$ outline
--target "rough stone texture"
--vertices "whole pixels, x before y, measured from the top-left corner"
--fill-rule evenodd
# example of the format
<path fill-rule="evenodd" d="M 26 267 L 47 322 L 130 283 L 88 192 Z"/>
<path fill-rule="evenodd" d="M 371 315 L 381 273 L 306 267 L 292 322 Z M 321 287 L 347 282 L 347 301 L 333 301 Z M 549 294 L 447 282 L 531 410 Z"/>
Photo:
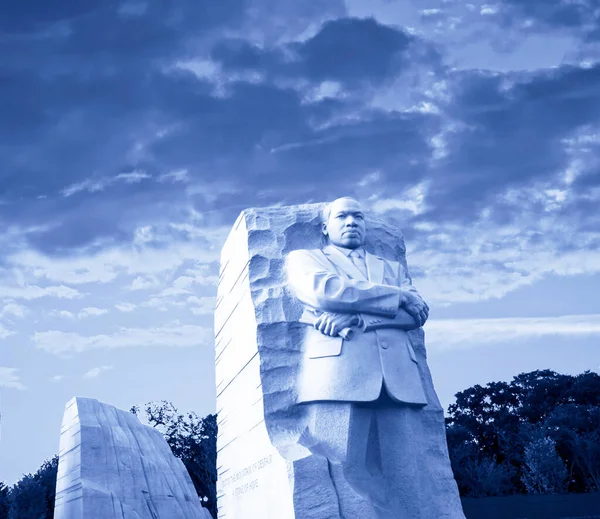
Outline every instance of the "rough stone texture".
<path fill-rule="evenodd" d="M 254 271 L 257 263 L 254 259 L 250 268 L 249 242 L 244 213 L 236 222 L 223 248 L 215 314 L 215 348 L 217 403 L 219 433 L 217 441 L 218 457 L 218 477 L 217 488 L 219 517 L 237 519 L 294 519 L 291 485 L 293 481 L 293 468 L 280 455 L 270 440 L 265 426 L 261 374 L 261 357 L 258 352 L 255 311 L 250 288 L 251 283 L 250 270 Z M 251 241 L 260 240 L 260 235 L 251 235 Z"/>
<path fill-rule="evenodd" d="M 158 430 L 140 423 L 137 417 L 130 413 L 93 399 L 76 397 L 69 401 L 66 406 L 61 431 L 58 474 L 56 490 L 55 519 L 211 519 L 210 512 L 202 507 L 186 468 L 180 460 L 173 456 L 170 448 Z"/>
<path fill-rule="evenodd" d="M 299 206 L 252 209 L 244 210 L 234 225 L 223 249 L 215 317 L 217 393 L 217 407 L 219 414 L 218 461 L 219 517 L 239 519 L 372 519 L 370 509 L 325 459 L 313 456 L 297 442 L 308 421 L 308 407 L 296 404 L 295 382 L 297 378 L 304 325 L 297 323 L 303 306 L 287 291 L 283 260 L 290 250 L 321 247 L 320 214 L 323 204 Z M 451 480 L 443 422 L 443 411 L 434 390 L 426 359 L 423 330 L 419 329 L 408 333 L 417 357 L 429 404 L 423 410 L 423 424 L 439 431 L 429 439 L 428 456 L 440 460 L 440 476 Z M 382 257 L 400 262 L 406 267 L 405 246 L 401 231 L 367 215 L 367 250 Z M 433 485 L 438 506 L 427 506 L 411 519 L 449 519 L 464 518 L 453 479 L 450 485 Z M 439 514 L 439 500 L 448 500 L 448 512 Z M 343 492 L 344 507 L 335 498 Z"/>

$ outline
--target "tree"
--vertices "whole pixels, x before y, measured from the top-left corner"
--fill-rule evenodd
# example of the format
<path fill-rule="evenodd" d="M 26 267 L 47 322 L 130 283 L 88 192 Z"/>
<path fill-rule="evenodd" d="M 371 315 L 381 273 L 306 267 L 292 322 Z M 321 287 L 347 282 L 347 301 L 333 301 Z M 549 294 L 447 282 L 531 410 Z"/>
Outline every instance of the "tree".
<path fill-rule="evenodd" d="M 567 490 L 569 474 L 563 461 L 558 454 L 556 450 L 556 444 L 552 438 L 537 436 L 525 447 L 525 452 L 521 478 L 526 488 L 528 493 L 539 494 L 562 493 Z"/>
<path fill-rule="evenodd" d="M 46 519 L 46 506 L 44 490 L 41 484 L 35 480 L 33 475 L 27 474 L 11 488 L 10 494 L 8 519 Z"/>
<path fill-rule="evenodd" d="M 503 460 L 507 453 L 502 449 L 503 436 L 518 432 L 519 422 L 519 390 L 510 384 L 503 382 L 491 382 L 484 387 L 477 385 L 456 394 L 456 402 L 450 405 L 446 422 L 449 427 L 459 426 L 463 428 L 477 445 L 481 454 L 493 459 Z"/>
<path fill-rule="evenodd" d="M 54 509 L 56 480 L 58 464 L 58 456 L 54 456 L 51 460 L 46 460 L 34 475 L 28 474 L 22 477 L 8 492 L 8 503 L 9 503 L 7 519 L 53 519 L 54 515 Z"/>
<path fill-rule="evenodd" d="M 214 414 L 201 418 L 195 413 L 180 414 L 172 403 L 165 401 L 147 403 L 144 408 L 148 423 L 159 430 L 165 438 L 175 456 L 182 460 L 188 471 L 196 490 L 204 505 L 210 512 L 216 519 L 217 513 L 216 483 L 217 479 L 216 458 L 217 418 Z M 135 414 L 139 413 L 139 408 L 134 407 L 130 410 Z"/>
<path fill-rule="evenodd" d="M 595 430 L 577 434 L 572 434 L 571 442 L 575 459 L 575 463 L 580 470 L 586 481 L 588 488 L 593 491 L 600 491 L 600 430 Z"/>
<path fill-rule="evenodd" d="M 587 371 L 576 376 L 560 374 L 550 370 L 537 370 L 515 376 L 511 382 L 492 382 L 484 386 L 476 385 L 456 394 L 456 400 L 449 408 L 446 420 L 448 444 L 452 465 L 462 495 L 486 495 L 490 478 L 480 478 L 473 476 L 485 472 L 486 463 L 491 462 L 504 467 L 511 476 L 510 492 L 560 491 L 568 484 L 568 490 L 578 492 L 600 490 L 600 375 Z M 534 480 L 538 470 L 545 470 L 546 483 Z M 497 496 L 507 492 L 503 484 L 497 488 Z M 566 469 L 567 481 L 561 479 Z"/>
<path fill-rule="evenodd" d="M 471 496 L 502 495 L 514 492 L 519 481 L 518 472 L 519 461 L 522 456 L 516 441 L 518 437 L 520 424 L 519 409 L 519 389 L 506 382 L 493 382 L 484 386 L 476 385 L 456 394 L 456 402 L 450 406 L 446 420 L 448 444 L 451 461 L 455 458 L 462 457 L 462 463 L 452 462 L 456 479 L 463 482 L 459 487 L 463 496 Z M 469 444 L 470 454 L 466 457 L 461 445 Z M 494 492 L 490 486 L 493 482 L 498 485 Z M 494 465 L 498 465 L 502 470 L 493 471 Z"/>
<path fill-rule="evenodd" d="M 9 505 L 9 487 L 2 482 L 0 482 L 0 519 L 8 519 Z"/>
<path fill-rule="evenodd" d="M 55 455 L 52 459 L 44 461 L 40 468 L 35 474 L 34 478 L 41 486 L 43 490 L 46 509 L 45 519 L 54 519 L 55 494 L 59 459 L 58 455 Z"/>

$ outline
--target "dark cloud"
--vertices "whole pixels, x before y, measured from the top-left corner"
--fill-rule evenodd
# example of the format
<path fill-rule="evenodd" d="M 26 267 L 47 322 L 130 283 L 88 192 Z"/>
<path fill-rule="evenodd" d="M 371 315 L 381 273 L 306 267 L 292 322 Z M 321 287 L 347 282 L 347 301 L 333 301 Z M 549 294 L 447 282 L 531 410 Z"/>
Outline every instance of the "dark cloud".
<path fill-rule="evenodd" d="M 229 71 L 250 70 L 259 72 L 270 78 L 286 78 L 318 83 L 326 80 L 342 82 L 346 88 L 378 84 L 395 77 L 413 65 L 414 54 L 418 52 L 424 65 L 432 67 L 438 65 L 440 57 L 435 48 L 422 40 L 399 29 L 384 25 L 371 18 L 342 18 L 325 22 L 316 34 L 305 41 L 292 43 L 274 48 L 260 46 L 244 39 L 234 38 L 221 40 L 212 48 L 211 57 Z"/>
<path fill-rule="evenodd" d="M 227 70 L 247 70 L 268 71 L 280 66 L 284 58 L 279 52 L 261 48 L 260 46 L 247 40 L 239 38 L 228 38 L 217 42 L 211 50 L 211 58 L 219 63 Z"/>
<path fill-rule="evenodd" d="M 0 35 L 0 63 L 2 67 L 0 86 L 0 107 L 3 115 L 0 124 L 1 156 L 6 172 L 2 177 L 0 188 L 8 197 L 25 193 L 42 194 L 93 174 L 116 174 L 138 142 L 149 138 L 149 134 L 174 123 L 172 114 L 181 115 L 180 96 L 185 96 L 186 108 L 193 113 L 203 109 L 210 90 L 195 78 L 164 74 L 163 69 L 179 57 L 185 57 L 190 40 L 208 30 L 215 30 L 227 23 L 237 25 L 243 12 L 241 0 L 218 2 L 188 0 L 180 3 L 151 2 L 142 14 L 123 18 L 115 2 L 102 3 L 102 7 L 78 16 L 61 8 L 54 11 L 52 20 L 45 16 L 46 8 L 31 13 L 31 18 L 50 27 L 59 18 L 69 24 L 66 31 L 40 35 L 42 30 L 27 36 Z M 28 12 L 14 9 L 10 18 L 18 27 L 20 17 L 27 19 Z"/>
<path fill-rule="evenodd" d="M 414 38 L 397 29 L 379 24 L 373 19 L 358 19 L 346 18 L 327 22 L 317 34 L 298 47 L 298 51 L 303 61 L 308 77 L 318 80 L 362 81 L 366 80 L 379 81 L 388 78 L 393 71 L 402 65 L 403 59 L 402 53 L 408 49 Z"/>
<path fill-rule="evenodd" d="M 101 4 L 93 0 L 63 0 L 59 3 L 55 4 L 41 0 L 24 0 L 11 2 L 3 7 L 2 17 L 0 19 L 0 31 L 13 34 L 41 30 L 52 24 L 71 20 L 77 17 L 88 15 L 98 9 Z M 118 2 L 111 0 L 107 0 L 101 5 L 115 7 Z"/>
<path fill-rule="evenodd" d="M 213 196 L 193 195 L 197 209 L 205 212 L 230 207 L 232 214 L 253 203 L 247 196 L 253 192 L 261 203 L 275 203 L 286 197 L 297 203 L 308 197 L 348 188 L 374 168 L 384 168 L 391 177 L 415 174 L 428 149 L 427 129 L 436 123 L 431 117 L 414 114 L 403 116 L 374 111 L 340 124 L 329 124 L 330 119 L 356 109 L 354 103 L 330 97 L 306 104 L 299 89 L 277 83 L 281 80 L 318 82 L 329 77 L 368 85 L 393 77 L 410 47 L 418 44 L 413 37 L 370 20 L 347 19 L 325 23 L 315 36 L 300 44 L 285 44 L 278 48 L 257 47 L 245 39 L 228 38 L 211 45 L 213 59 L 232 74 L 258 68 L 272 79 L 258 85 L 242 81 L 229 83 L 223 96 L 214 96 L 214 78 L 201 79 L 188 70 L 173 68 L 178 63 L 198 59 L 191 47 L 203 30 L 213 32 L 220 26 L 240 27 L 241 6 L 234 0 L 209 12 L 206 3 L 186 4 L 186 9 L 154 2 L 147 8 L 123 14 L 122 6 L 107 4 L 100 9 L 68 19 L 68 30 L 44 34 L 42 47 L 37 45 L 39 34 L 19 39 L 22 59 L 4 56 L 7 81 L 2 84 L 5 116 L 0 131 L 3 142 L 0 154 L 7 171 L 0 185 L 5 196 L 15 202 L 0 207 L 0 214 L 29 226 L 41 218 L 54 223 L 53 231 L 32 238 L 34 245 L 48 252 L 83 245 L 101 236 L 129 236 L 146 217 L 168 217 L 169 211 L 155 211 L 159 203 L 178 205 L 185 197 L 183 184 L 167 185 L 150 180 L 137 184 L 109 183 L 101 189 L 81 188 L 65 199 L 61 193 L 70 185 L 105 179 L 135 169 L 154 176 L 178 169 L 186 169 L 193 183 L 220 179 L 236 187 L 229 192 L 224 188 Z M 345 59 L 334 60 L 337 52 Z"/>
<path fill-rule="evenodd" d="M 535 73 L 506 75 L 477 72 L 463 72 L 455 74 L 449 79 L 453 95 L 446 109 L 457 129 L 445 135 L 447 155 L 435 165 L 432 173 L 436 178 L 433 189 L 431 201 L 440 217 L 468 219 L 485 207 L 496 206 L 496 217 L 509 220 L 516 210 L 514 206 L 505 207 L 495 201 L 506 189 L 524 187 L 536 181 L 551 181 L 560 177 L 570 164 L 571 157 L 567 152 L 564 140 L 572 137 L 580 130 L 595 126 L 600 117 L 600 65 L 588 69 L 566 66 L 554 70 Z"/>
<path fill-rule="evenodd" d="M 505 189 L 556 176 L 570 161 L 562 140 L 599 119 L 599 68 L 561 68 L 553 71 L 508 75 L 445 71 L 438 51 L 422 39 L 369 19 L 343 18 L 324 22 L 312 37 L 300 42 L 258 42 L 243 35 L 248 19 L 240 0 L 213 3 L 187 1 L 182 4 L 153 2 L 145 10 L 111 3 L 89 10 L 37 15 L 29 33 L 2 35 L 0 45 L 16 44 L 17 54 L 2 53 L 0 159 L 6 172 L 0 179 L 0 190 L 12 203 L 0 205 L 0 217 L 23 225 L 52 224 L 51 231 L 30 236 L 32 246 L 51 253 L 88 244 L 100 238 L 129 240 L 136 226 L 163 219 L 181 220 L 190 202 L 212 225 L 230 222 L 246 206 L 315 201 L 348 194 L 366 197 L 377 188 L 392 198 L 421 180 L 432 179 L 428 202 L 432 210 L 421 217 L 470 221 L 481 208 L 494 205 L 496 219 L 509 221 L 515 208 L 496 199 Z M 379 89 L 394 90 L 408 99 L 428 99 L 442 110 L 401 111 L 370 106 L 370 96 Z M 415 78 L 434 74 L 445 81 L 446 97 L 435 98 Z M 160 175 L 179 169 L 187 170 L 190 184 L 157 182 Z M 339 93 L 306 96 L 327 79 L 341 84 Z M 137 170 L 152 176 L 136 184 L 113 180 L 117 175 Z M 454 129 L 443 134 L 445 156 L 433 161 L 434 140 L 446 126 Z M 218 65 L 211 72 L 193 68 L 209 56 Z M 379 180 L 359 189 L 358 182 L 377 171 Z M 585 178 L 576 180 L 577 189 L 584 190 Z M 75 185 L 70 196 L 64 197 L 65 188 Z M 101 190 L 89 187 L 104 182 Z"/>

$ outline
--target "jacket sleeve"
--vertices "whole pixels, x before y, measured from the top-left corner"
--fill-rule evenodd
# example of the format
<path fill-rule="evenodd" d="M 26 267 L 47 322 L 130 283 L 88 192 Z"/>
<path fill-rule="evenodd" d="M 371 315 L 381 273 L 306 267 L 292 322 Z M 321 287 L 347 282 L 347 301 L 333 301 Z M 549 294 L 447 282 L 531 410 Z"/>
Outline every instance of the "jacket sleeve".
<path fill-rule="evenodd" d="M 406 270 L 400 262 L 399 265 L 399 285 L 403 291 L 410 292 L 416 296 L 423 302 L 423 299 L 414 286 L 413 286 Z"/>
<path fill-rule="evenodd" d="M 355 280 L 339 275 L 333 268 L 324 264 L 315 257 L 315 253 L 307 250 L 297 250 L 289 253 L 286 259 L 286 269 L 288 280 L 288 285 L 294 295 L 306 305 L 322 311 L 348 313 L 365 313 L 393 317 L 397 314 L 400 302 L 401 288 L 393 286 L 373 283 L 367 281 Z"/>
<path fill-rule="evenodd" d="M 402 308 L 400 308 L 394 317 L 383 317 L 364 313 L 360 315 L 361 319 L 362 329 L 366 332 L 379 329 L 388 328 L 398 328 L 407 331 L 413 330 L 419 327 L 413 317 Z M 421 298 L 416 289 L 412 284 L 405 269 L 401 263 L 398 263 L 398 286 L 404 291 L 410 292 Z"/>
<path fill-rule="evenodd" d="M 384 317 L 368 314 L 361 314 L 362 321 L 361 326 L 363 332 L 367 332 L 380 329 L 391 328 L 395 328 L 407 331 L 413 330 L 419 327 L 414 318 L 403 309 L 401 308 L 393 318 L 388 317 Z"/>

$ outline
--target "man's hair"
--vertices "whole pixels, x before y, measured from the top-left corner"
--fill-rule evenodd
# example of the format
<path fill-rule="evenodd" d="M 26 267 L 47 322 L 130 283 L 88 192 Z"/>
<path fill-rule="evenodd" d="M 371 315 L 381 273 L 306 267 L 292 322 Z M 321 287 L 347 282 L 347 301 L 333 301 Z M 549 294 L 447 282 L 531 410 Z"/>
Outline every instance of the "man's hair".
<path fill-rule="evenodd" d="M 331 212 L 331 207 L 334 202 L 338 200 L 346 199 L 347 200 L 351 200 L 360 204 L 360 202 L 354 198 L 349 196 L 344 196 L 326 204 L 321 211 L 321 222 L 323 223 L 327 223 L 329 219 Z"/>

